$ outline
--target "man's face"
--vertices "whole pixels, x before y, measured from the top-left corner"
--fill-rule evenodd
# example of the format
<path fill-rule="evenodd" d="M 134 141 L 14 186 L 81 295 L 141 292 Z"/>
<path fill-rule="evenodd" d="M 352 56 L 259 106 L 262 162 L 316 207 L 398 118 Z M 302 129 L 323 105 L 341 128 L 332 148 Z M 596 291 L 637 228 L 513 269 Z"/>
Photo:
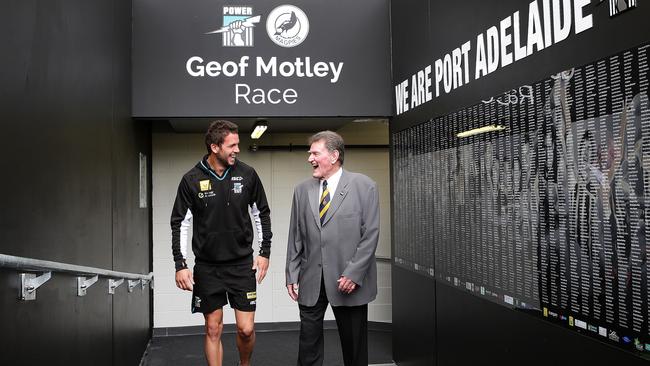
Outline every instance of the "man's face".
<path fill-rule="evenodd" d="M 236 159 L 240 151 L 238 146 L 239 142 L 238 134 L 234 133 L 229 133 L 224 139 L 223 143 L 219 146 L 215 144 L 211 144 L 211 149 L 215 154 L 218 161 L 225 167 L 231 166 L 235 164 Z"/>
<path fill-rule="evenodd" d="M 323 140 L 319 140 L 312 143 L 310 147 L 308 161 L 311 165 L 313 169 L 312 174 L 313 177 L 319 179 L 327 179 L 336 172 L 337 168 L 336 162 L 338 158 L 338 151 L 331 152 L 327 149 Z"/>

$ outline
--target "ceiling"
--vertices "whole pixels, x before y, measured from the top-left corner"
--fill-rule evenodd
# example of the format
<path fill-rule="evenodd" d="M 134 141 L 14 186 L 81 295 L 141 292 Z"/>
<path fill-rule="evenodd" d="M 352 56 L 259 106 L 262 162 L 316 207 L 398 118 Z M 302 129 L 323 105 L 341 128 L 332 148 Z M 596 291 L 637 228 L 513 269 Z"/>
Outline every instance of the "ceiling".
<path fill-rule="evenodd" d="M 336 131 L 345 125 L 352 122 L 387 122 L 386 118 L 344 117 L 312 117 L 298 118 L 294 117 L 286 118 L 252 118 L 248 117 L 246 118 L 223 118 L 238 124 L 240 132 L 247 133 L 251 132 L 256 121 L 261 120 L 267 121 L 268 128 L 266 133 L 309 133 L 324 130 L 332 130 Z M 181 133 L 205 133 L 210 123 L 215 120 L 221 118 L 174 118 L 170 119 L 157 119 L 152 122 L 155 129 L 167 129 L 171 128 L 174 132 Z"/>

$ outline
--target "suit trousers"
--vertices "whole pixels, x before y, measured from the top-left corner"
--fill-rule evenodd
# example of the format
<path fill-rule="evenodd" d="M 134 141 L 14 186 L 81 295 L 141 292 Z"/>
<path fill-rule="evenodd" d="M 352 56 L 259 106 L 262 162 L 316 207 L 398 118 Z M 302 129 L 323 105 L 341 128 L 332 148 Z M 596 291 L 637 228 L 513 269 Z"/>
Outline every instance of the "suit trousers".
<path fill-rule="evenodd" d="M 340 306 L 332 307 L 336 320 L 345 366 L 368 366 L 368 341 L 367 318 L 368 304 L 357 306 Z M 299 305 L 301 322 L 299 342 L 298 366 L 322 366 L 324 359 L 323 319 L 329 302 L 327 298 L 323 282 L 321 280 L 321 287 L 319 297 L 316 304 L 312 306 Z"/>

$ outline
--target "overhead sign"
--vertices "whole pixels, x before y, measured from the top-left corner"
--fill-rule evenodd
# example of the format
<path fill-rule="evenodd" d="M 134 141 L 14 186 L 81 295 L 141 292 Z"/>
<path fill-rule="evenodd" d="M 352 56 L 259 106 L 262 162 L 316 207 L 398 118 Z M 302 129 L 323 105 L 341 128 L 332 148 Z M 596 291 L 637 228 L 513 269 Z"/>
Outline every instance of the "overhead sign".
<path fill-rule="evenodd" d="M 212 0 L 202 0 L 181 2 L 169 0 L 136 0 L 134 4 L 133 53 L 133 109 L 135 117 L 284 116 L 387 116 L 391 114 L 390 59 L 388 1 L 367 0 L 350 3 L 345 1 L 280 3 L 235 4 Z"/>
<path fill-rule="evenodd" d="M 467 40 L 453 49 L 441 55 L 430 64 L 414 73 L 394 86 L 394 95 L 396 106 L 396 116 L 412 110 L 445 94 L 451 94 L 457 89 L 508 66 L 551 47 L 574 36 L 598 26 L 594 20 L 594 7 L 591 0 L 532 0 L 524 10 L 517 10 L 500 20 L 495 19 L 494 24 L 478 34 L 472 39 Z M 609 1 L 609 16 L 613 17 L 623 12 L 636 7 L 636 0 L 629 1 Z"/>

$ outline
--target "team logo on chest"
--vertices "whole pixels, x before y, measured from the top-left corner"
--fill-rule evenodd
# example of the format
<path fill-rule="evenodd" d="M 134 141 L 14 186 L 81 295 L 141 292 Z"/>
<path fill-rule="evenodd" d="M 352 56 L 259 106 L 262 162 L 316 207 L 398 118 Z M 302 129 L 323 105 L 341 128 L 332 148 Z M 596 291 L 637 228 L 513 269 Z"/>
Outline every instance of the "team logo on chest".
<path fill-rule="evenodd" d="M 243 182 L 243 177 L 239 176 L 233 176 L 232 178 L 231 176 L 231 181 L 233 181 L 233 187 L 232 189 L 234 194 L 240 194 L 242 193 L 243 185 L 242 180 Z"/>

